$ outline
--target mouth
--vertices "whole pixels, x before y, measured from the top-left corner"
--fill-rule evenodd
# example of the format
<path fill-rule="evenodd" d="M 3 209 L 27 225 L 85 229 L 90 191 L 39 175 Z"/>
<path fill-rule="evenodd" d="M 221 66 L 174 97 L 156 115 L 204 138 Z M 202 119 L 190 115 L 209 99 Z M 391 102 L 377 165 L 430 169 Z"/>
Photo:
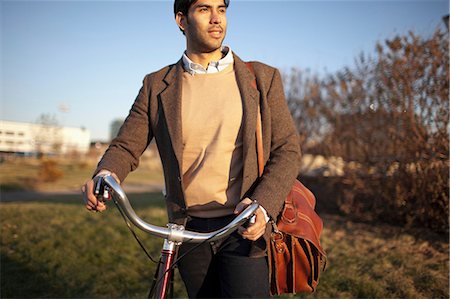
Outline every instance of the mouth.
<path fill-rule="evenodd" d="M 220 28 L 214 28 L 209 30 L 208 31 L 208 32 L 212 37 L 219 38 L 222 36 L 223 32 L 224 31 Z"/>

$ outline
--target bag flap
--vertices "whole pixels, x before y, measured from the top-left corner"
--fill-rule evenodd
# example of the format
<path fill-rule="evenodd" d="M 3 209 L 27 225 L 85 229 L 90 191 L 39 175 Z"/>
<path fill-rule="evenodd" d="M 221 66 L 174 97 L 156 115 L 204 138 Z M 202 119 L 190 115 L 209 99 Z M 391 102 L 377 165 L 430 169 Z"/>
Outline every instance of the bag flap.
<path fill-rule="evenodd" d="M 316 201 L 313 193 L 304 186 L 300 181 L 296 180 L 292 188 L 285 201 L 285 204 L 282 212 L 277 222 L 277 227 L 279 231 L 310 241 L 324 256 L 325 254 L 320 244 L 320 238 L 323 228 L 323 223 L 321 219 L 314 209 Z"/>

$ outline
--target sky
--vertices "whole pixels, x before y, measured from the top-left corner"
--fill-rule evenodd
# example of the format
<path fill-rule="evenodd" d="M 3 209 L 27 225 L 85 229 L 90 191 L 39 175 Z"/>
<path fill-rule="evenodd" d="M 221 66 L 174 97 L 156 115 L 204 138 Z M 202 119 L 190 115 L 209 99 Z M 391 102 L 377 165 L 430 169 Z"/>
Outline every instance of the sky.
<path fill-rule="evenodd" d="M 142 83 L 144 76 L 179 60 L 185 48 L 185 39 L 174 22 L 173 1 L 10 1 L 0 0 L 1 66 L 0 120 L 36 122 L 42 114 L 54 115 L 62 126 L 83 127 L 90 130 L 92 140 L 108 141 L 110 124 L 113 120 L 126 117 Z M 441 17 L 449 13 L 448 0 L 396 1 L 387 0 L 381 1 L 356 0 L 352 1 L 266 1 L 232 0 L 228 12 L 228 29 L 225 41 L 238 56 L 245 60 L 258 60 L 278 68 L 283 72 L 293 67 L 322 74 L 335 72 L 346 66 L 351 67 L 357 55 L 362 52 L 369 54 L 373 53 L 377 42 L 412 32 L 429 37 L 436 28 L 446 29 Z"/>

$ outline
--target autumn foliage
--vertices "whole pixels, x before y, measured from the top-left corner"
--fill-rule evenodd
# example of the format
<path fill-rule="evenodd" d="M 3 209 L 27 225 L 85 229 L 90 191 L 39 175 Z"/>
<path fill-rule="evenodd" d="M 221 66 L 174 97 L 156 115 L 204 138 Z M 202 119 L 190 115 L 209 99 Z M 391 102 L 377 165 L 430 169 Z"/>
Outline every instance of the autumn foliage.
<path fill-rule="evenodd" d="M 402 225 L 427 227 L 437 231 L 448 231 L 449 161 L 449 76 L 448 33 L 437 29 L 431 37 L 423 38 L 411 32 L 405 36 L 398 36 L 377 45 L 374 57 L 362 53 L 356 60 L 354 68 L 347 68 L 324 78 L 294 69 L 285 76 L 288 101 L 300 133 L 303 152 L 322 155 L 328 157 L 341 157 L 344 161 L 344 175 L 340 178 L 335 197 L 322 200 L 336 200 L 341 212 L 365 219 L 382 219 Z"/>

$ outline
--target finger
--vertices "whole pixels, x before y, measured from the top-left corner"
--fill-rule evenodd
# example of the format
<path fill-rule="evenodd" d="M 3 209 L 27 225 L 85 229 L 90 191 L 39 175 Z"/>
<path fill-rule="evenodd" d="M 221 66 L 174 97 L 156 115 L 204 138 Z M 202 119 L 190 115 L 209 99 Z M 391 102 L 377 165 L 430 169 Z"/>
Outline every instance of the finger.
<path fill-rule="evenodd" d="M 259 239 L 264 233 L 262 230 L 261 232 L 259 232 L 255 234 L 244 234 L 243 233 L 242 238 L 247 239 L 253 241 L 255 241 Z"/>
<path fill-rule="evenodd" d="M 242 237 L 246 239 L 248 239 L 254 241 L 258 239 L 264 234 L 265 230 L 266 229 L 260 229 L 256 231 L 251 233 L 247 232 L 243 232 Z"/>
<path fill-rule="evenodd" d="M 254 234 L 264 229 L 265 229 L 265 225 L 257 224 L 255 224 L 249 227 L 247 227 L 247 229 L 242 233 L 249 234 Z"/>
<path fill-rule="evenodd" d="M 242 236 L 246 236 L 244 237 L 249 238 L 260 234 L 265 232 L 265 225 L 255 225 L 255 224 L 250 227 L 244 228 L 245 227 L 241 227 L 238 229 L 238 233 Z"/>
<path fill-rule="evenodd" d="M 99 201 L 97 206 L 96 207 L 97 211 L 103 212 L 104 211 L 108 208 L 107 207 L 103 202 Z"/>
<path fill-rule="evenodd" d="M 94 208 L 96 207 L 95 203 L 94 203 L 88 199 L 88 197 L 84 195 L 83 198 L 84 202 L 86 206 L 90 206 L 90 207 Z"/>
<path fill-rule="evenodd" d="M 251 199 L 247 198 L 246 198 L 239 202 L 234 211 L 234 214 L 238 214 L 240 213 L 252 202 Z"/>
<path fill-rule="evenodd" d="M 92 200 L 88 200 L 86 204 L 86 205 L 91 207 L 93 211 L 94 210 L 99 211 L 101 212 L 107 209 L 107 207 L 105 203 L 95 198 L 96 203 L 95 204 Z"/>
<path fill-rule="evenodd" d="M 234 211 L 234 214 L 238 214 L 242 212 L 246 207 L 247 205 L 241 202 L 236 206 L 236 207 Z"/>
<path fill-rule="evenodd" d="M 85 187 L 85 193 L 84 191 L 85 199 L 86 201 L 92 203 L 94 207 L 98 205 L 98 200 L 93 191 L 94 189 L 94 181 L 92 180 L 88 180 L 90 181 L 87 181 L 84 187 Z"/>
<path fill-rule="evenodd" d="M 265 226 L 254 226 L 250 228 L 248 228 L 245 230 L 243 230 L 241 235 L 246 237 L 247 238 L 253 237 L 261 234 L 265 232 Z"/>

